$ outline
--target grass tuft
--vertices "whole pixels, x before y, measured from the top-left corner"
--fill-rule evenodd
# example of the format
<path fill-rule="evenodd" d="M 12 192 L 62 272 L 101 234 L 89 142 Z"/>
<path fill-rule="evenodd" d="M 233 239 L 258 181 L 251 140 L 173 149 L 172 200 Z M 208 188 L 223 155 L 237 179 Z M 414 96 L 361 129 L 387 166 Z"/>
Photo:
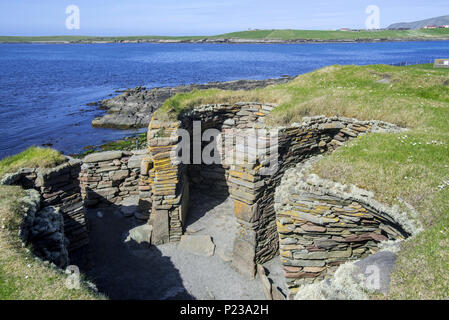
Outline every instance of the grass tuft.
<path fill-rule="evenodd" d="M 0 178 L 6 173 L 16 172 L 18 169 L 27 167 L 30 168 L 46 168 L 55 166 L 60 164 L 65 161 L 64 155 L 54 149 L 38 147 L 31 147 L 26 150 L 18 154 L 11 156 L 5 158 L 0 161 Z"/>

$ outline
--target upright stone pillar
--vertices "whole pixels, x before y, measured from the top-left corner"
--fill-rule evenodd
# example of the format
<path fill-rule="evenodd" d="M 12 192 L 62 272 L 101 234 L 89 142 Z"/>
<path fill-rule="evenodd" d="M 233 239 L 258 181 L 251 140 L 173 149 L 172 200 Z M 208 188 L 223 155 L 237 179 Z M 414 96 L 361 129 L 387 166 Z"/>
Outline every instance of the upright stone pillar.
<path fill-rule="evenodd" d="M 183 166 L 176 156 L 176 151 L 179 138 L 177 131 L 181 122 L 173 122 L 161 123 L 157 119 L 153 118 L 149 126 L 148 137 L 149 152 L 153 162 L 153 167 L 148 174 L 151 178 L 152 203 L 151 214 L 149 222 L 153 227 L 152 243 L 156 245 L 180 240 L 182 233 L 183 216 L 185 216 L 186 198 L 188 199 L 188 182 L 183 173 Z M 186 193 L 186 197 L 182 196 Z"/>
<path fill-rule="evenodd" d="M 239 200 L 234 200 L 234 213 L 240 226 L 238 234 L 234 241 L 232 266 L 243 274 L 252 278 L 255 276 L 256 268 L 256 263 L 255 258 L 256 254 L 257 236 L 255 229 L 254 222 L 257 218 L 258 210 L 258 204 L 248 204 Z"/>
<path fill-rule="evenodd" d="M 256 270 L 256 264 L 262 264 L 275 256 L 278 248 L 274 209 L 272 207 L 272 192 L 274 195 L 274 189 L 269 187 L 272 183 L 273 176 L 267 174 L 271 158 L 277 159 L 278 155 L 276 151 L 277 141 L 272 144 L 266 132 L 258 132 L 251 130 L 239 133 L 246 137 L 249 144 L 245 145 L 236 143 L 236 151 L 245 155 L 239 165 L 233 165 L 229 173 L 228 183 L 231 197 L 235 200 L 235 206 L 234 213 L 240 225 L 240 231 L 234 243 L 233 263 L 234 267 L 244 274 L 254 277 Z"/>
<path fill-rule="evenodd" d="M 139 205 L 138 203 L 139 210 L 138 215 L 139 213 L 139 221 L 144 219 L 148 222 L 152 208 L 152 186 L 154 182 L 154 170 L 150 170 L 153 168 L 153 161 L 150 156 L 141 161 L 140 175 L 139 188 Z"/>
<path fill-rule="evenodd" d="M 232 266 L 242 273 L 250 277 L 254 277 L 256 272 L 256 251 L 258 238 L 257 235 L 257 229 L 259 210 L 257 200 L 259 196 L 261 187 L 264 183 L 258 171 L 260 167 L 257 163 L 257 156 L 251 158 L 248 154 L 249 148 L 245 147 L 243 140 L 236 141 L 235 149 L 237 153 L 240 153 L 241 159 L 236 159 L 236 164 L 232 165 L 229 174 L 228 182 L 230 195 L 234 200 L 234 213 L 239 224 L 239 232 L 234 242 Z M 242 130 L 239 134 L 248 136 L 250 134 Z"/>

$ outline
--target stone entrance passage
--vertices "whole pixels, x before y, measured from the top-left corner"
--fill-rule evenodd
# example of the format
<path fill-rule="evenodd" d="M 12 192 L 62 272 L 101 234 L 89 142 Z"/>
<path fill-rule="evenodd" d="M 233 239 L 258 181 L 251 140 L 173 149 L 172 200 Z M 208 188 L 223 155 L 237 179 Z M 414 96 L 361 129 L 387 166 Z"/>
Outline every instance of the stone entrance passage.
<path fill-rule="evenodd" d="M 181 155 L 181 159 L 177 158 L 181 140 L 190 138 L 191 154 L 190 160 L 195 161 L 194 139 L 199 142 L 207 129 L 216 128 L 226 135 L 245 135 L 245 130 L 262 127 L 263 118 L 274 106 L 251 103 L 239 103 L 232 105 L 220 105 L 204 106 L 180 117 L 179 121 L 167 123 L 153 118 L 149 128 L 148 140 L 150 157 L 149 161 L 154 164 L 142 181 L 142 188 L 151 190 L 151 213 L 149 222 L 153 227 L 153 243 L 158 244 L 174 241 L 179 241 L 187 223 L 190 187 L 200 190 L 205 194 L 226 197 L 228 193 L 232 199 L 234 210 L 234 215 L 238 224 L 237 236 L 233 244 L 232 265 L 241 272 L 250 277 L 254 277 L 257 263 L 264 263 L 276 255 L 278 242 L 276 230 L 274 209 L 266 210 L 266 214 L 271 214 L 271 219 L 255 218 L 258 213 L 255 194 L 265 183 L 257 183 L 259 179 L 254 169 L 258 163 L 245 164 L 241 167 L 228 165 L 224 162 L 212 164 L 205 164 L 200 161 L 190 165 L 179 161 L 186 155 Z M 201 125 L 201 132 L 195 132 L 194 121 L 199 121 Z M 256 246 L 257 242 L 263 249 L 256 260 Z M 179 134 L 179 127 L 188 131 L 188 138 Z M 271 221 L 270 231 L 266 232 L 267 228 L 261 221 Z M 201 146 L 200 155 L 203 151 L 210 141 L 204 141 Z M 236 144 L 234 140 L 229 147 L 234 148 Z M 260 241 L 266 237 L 268 241 Z M 250 170 L 249 174 L 243 170 Z"/>
<path fill-rule="evenodd" d="M 210 237 L 215 247 L 214 254 L 218 256 L 223 262 L 228 262 L 232 261 L 233 247 L 234 241 L 238 231 L 238 225 L 237 220 L 234 214 L 234 203 L 232 199 L 228 197 L 223 197 L 219 198 L 203 193 L 198 189 L 192 189 L 191 193 L 189 209 L 184 234 L 190 236 L 202 235 Z"/>

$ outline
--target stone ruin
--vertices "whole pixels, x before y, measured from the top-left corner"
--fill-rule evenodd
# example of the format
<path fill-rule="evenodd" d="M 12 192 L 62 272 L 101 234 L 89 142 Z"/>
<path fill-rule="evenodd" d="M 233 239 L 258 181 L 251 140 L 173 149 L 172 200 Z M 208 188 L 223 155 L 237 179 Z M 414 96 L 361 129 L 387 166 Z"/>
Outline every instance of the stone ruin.
<path fill-rule="evenodd" d="M 194 136 L 193 121 L 201 121 L 201 134 L 211 127 L 220 130 L 224 136 L 242 136 L 248 139 L 261 139 L 253 129 L 265 128 L 264 118 L 276 106 L 257 103 L 238 103 L 201 106 L 180 115 L 177 121 L 167 122 L 153 117 L 148 130 L 149 156 L 142 167 L 140 185 L 142 206 L 150 212 L 148 223 L 153 226 L 153 244 L 179 241 L 188 215 L 189 188 L 197 188 L 203 192 L 213 194 L 228 194 L 234 201 L 234 213 L 239 226 L 239 231 L 234 241 L 232 264 L 235 269 L 250 277 L 254 277 L 258 266 L 280 254 L 290 294 L 294 294 L 302 284 L 312 283 L 332 276 L 338 266 L 348 261 L 359 259 L 376 252 L 381 241 L 405 238 L 412 233 L 398 223 L 389 212 L 360 198 L 331 193 L 325 189 L 313 190 L 305 183 L 296 186 L 289 180 L 283 180 L 285 173 L 311 158 L 335 150 L 349 140 L 369 132 L 389 132 L 402 130 L 396 126 L 380 121 L 366 121 L 337 117 L 315 117 L 305 119 L 303 123 L 278 129 L 277 145 L 270 145 L 270 140 L 263 137 L 263 143 L 271 150 L 278 150 L 274 155 L 261 155 L 254 151 L 253 160 L 229 165 L 224 161 L 220 164 L 185 164 L 180 161 L 179 146 L 184 137 L 180 133 L 181 127 Z M 269 175 L 265 173 L 274 156 L 278 167 Z M 238 153 L 246 148 L 235 141 L 231 145 Z M 202 141 L 201 152 L 210 141 Z"/>
<path fill-rule="evenodd" d="M 276 106 L 258 103 L 237 103 L 200 106 L 180 115 L 176 121 L 163 121 L 153 117 L 148 130 L 148 150 L 130 152 L 114 151 L 90 154 L 81 161 L 71 159 L 57 168 L 44 170 L 24 169 L 3 179 L 2 183 L 22 185 L 39 193 L 39 207 L 46 210 L 47 222 L 54 218 L 50 211 L 62 214 L 64 245 L 58 247 L 60 254 L 49 252 L 46 247 L 49 243 L 41 240 L 52 235 L 47 232 L 31 241 L 38 244 L 38 255 L 61 266 L 66 265 L 68 255 L 64 250 L 70 253 L 88 244 L 88 225 L 84 208 L 95 207 L 121 206 L 125 198 L 132 196 L 136 198 L 136 206 L 128 214 L 152 226 L 151 243 L 155 245 L 180 241 L 186 226 L 186 220 L 189 213 L 189 193 L 192 188 L 208 194 L 224 197 L 230 196 L 234 202 L 234 214 L 239 227 L 233 246 L 232 267 L 249 277 L 254 277 L 259 266 L 277 256 L 281 259 L 287 286 L 292 296 L 300 286 L 331 277 L 340 264 L 365 257 L 378 251 L 380 241 L 407 238 L 413 231 L 400 216 L 374 201 L 369 193 L 362 191 L 341 190 L 333 183 L 304 172 L 304 163 L 320 155 L 333 151 L 348 141 L 368 132 L 392 132 L 402 130 L 394 125 L 379 121 L 367 121 L 338 117 L 306 117 L 302 123 L 278 128 L 276 142 L 258 135 L 254 129 L 268 129 L 263 120 Z M 246 148 L 235 138 L 227 146 L 234 150 L 250 153 L 251 157 L 236 164 L 223 161 L 213 164 L 186 164 L 180 161 L 180 143 L 186 139 L 179 129 L 185 129 L 190 138 L 201 139 L 202 133 L 211 128 L 217 129 L 224 135 L 261 141 L 268 149 L 277 151 L 268 155 Z M 201 131 L 195 138 L 194 121 L 201 121 Z M 199 152 L 203 152 L 211 141 L 202 141 Z M 268 166 L 276 164 L 273 170 L 267 175 Z M 26 230 L 33 229 L 33 222 L 29 222 Z M 190 151 L 190 158 L 194 157 L 194 146 Z"/>
<path fill-rule="evenodd" d="M 46 169 L 22 168 L 18 172 L 4 176 L 0 184 L 13 185 L 20 185 L 27 190 L 27 196 L 24 200 L 26 209 L 20 231 L 20 236 L 23 242 L 32 245 L 35 254 L 45 260 L 51 262 L 60 267 L 67 267 L 69 260 L 69 253 L 82 248 L 88 244 L 88 230 L 78 178 L 81 170 L 81 161 L 68 158 L 66 162 L 54 168 Z"/>

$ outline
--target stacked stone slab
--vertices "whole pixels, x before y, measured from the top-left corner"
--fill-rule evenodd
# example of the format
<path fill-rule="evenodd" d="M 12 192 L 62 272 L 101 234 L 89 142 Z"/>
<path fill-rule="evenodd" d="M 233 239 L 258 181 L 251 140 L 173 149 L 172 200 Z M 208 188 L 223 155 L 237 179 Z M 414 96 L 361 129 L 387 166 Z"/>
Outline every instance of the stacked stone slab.
<path fill-rule="evenodd" d="M 51 207 L 56 209 L 47 214 L 48 216 L 61 215 L 64 222 L 64 230 L 65 238 L 69 241 L 67 250 L 72 251 L 78 249 L 88 244 L 88 231 L 78 179 L 81 168 L 81 161 L 70 158 L 66 162 L 54 168 L 40 169 L 24 168 L 13 174 L 5 176 L 2 183 L 20 185 L 26 189 L 34 189 L 38 191 L 42 199 L 40 206 L 42 210 Z"/>
<path fill-rule="evenodd" d="M 65 236 L 64 229 L 64 220 L 59 208 L 49 206 L 41 209 L 42 201 L 39 192 L 33 189 L 27 189 L 25 197 L 21 199 L 21 203 L 25 211 L 22 219 L 22 223 L 19 230 L 19 236 L 25 245 L 31 244 L 31 248 L 34 254 L 45 261 L 49 261 L 59 267 L 63 268 L 67 266 L 69 262 L 67 246 L 68 242 Z"/>
<path fill-rule="evenodd" d="M 152 190 L 152 186 L 154 182 L 154 178 L 153 161 L 148 155 L 142 159 L 141 164 L 140 172 L 139 189 L 139 203 L 138 205 L 139 209 L 136 215 L 137 219 L 142 222 L 148 222 L 152 208 L 152 196 L 153 198 Z"/>
<path fill-rule="evenodd" d="M 149 152 L 153 167 L 149 171 L 152 199 L 150 220 L 149 218 L 149 224 L 153 226 L 152 244 L 160 244 L 179 241 L 181 237 L 188 204 L 189 186 L 188 181 L 183 169 L 183 165 L 177 158 L 177 153 L 178 143 L 180 138 L 177 132 L 181 122 L 163 123 L 153 117 L 148 130 L 148 139 Z"/>
<path fill-rule="evenodd" d="M 287 169 L 315 155 L 336 149 L 348 140 L 368 131 L 389 130 L 398 130 L 395 126 L 386 123 L 375 121 L 359 121 L 352 119 L 334 117 L 330 118 L 322 117 L 306 118 L 303 123 L 286 128 L 280 128 L 278 132 L 278 141 L 276 145 L 266 144 L 269 151 L 277 148 L 277 165 L 271 165 L 270 174 L 266 175 L 267 167 L 271 163 L 272 158 L 271 151 L 263 157 L 259 155 L 255 162 L 232 166 L 229 176 L 228 183 L 231 197 L 235 199 L 235 213 L 241 225 L 240 237 L 235 242 L 233 263 L 238 269 L 247 274 L 254 275 L 255 263 L 263 263 L 274 257 L 278 250 L 278 243 L 277 228 L 275 222 L 274 197 L 275 189 L 280 183 L 282 177 Z M 244 132 L 247 137 L 251 133 Z"/>
<path fill-rule="evenodd" d="M 253 128 L 263 126 L 264 117 L 272 111 L 275 106 L 256 102 L 240 102 L 242 103 L 228 104 L 217 104 L 203 105 L 195 108 L 181 115 L 181 119 L 183 123 L 183 127 L 191 125 L 187 122 L 198 120 L 202 122 L 203 129 L 205 130 L 209 128 L 224 129 L 233 129 L 231 128 L 242 129 Z"/>
<path fill-rule="evenodd" d="M 193 130 L 193 121 L 201 121 L 201 135 L 207 130 L 212 128 L 220 130 L 225 138 L 235 135 L 246 129 L 257 128 L 263 127 L 263 118 L 275 107 L 271 105 L 252 102 L 247 103 L 221 104 L 203 105 L 186 113 L 181 116 L 181 127 L 189 131 L 192 136 Z M 220 197 L 228 195 L 228 182 L 230 165 L 226 163 L 222 153 L 221 163 L 210 164 L 193 164 L 188 167 L 188 172 L 192 187 L 200 190 L 205 193 Z M 201 151 L 210 141 L 202 141 Z M 235 141 L 228 147 L 234 147 Z"/>
<path fill-rule="evenodd" d="M 276 192 L 277 229 L 280 241 L 280 254 L 287 286 L 291 296 L 297 293 L 301 286 L 326 279 L 333 275 L 338 266 L 346 262 L 356 260 L 377 252 L 380 241 L 402 239 L 408 237 L 412 231 L 407 230 L 396 221 L 394 212 L 376 204 L 369 192 L 361 190 L 353 191 L 352 195 L 325 186 L 313 176 L 308 176 L 301 165 L 288 171 L 284 176 Z M 332 182 L 326 182 L 332 186 Z"/>
<path fill-rule="evenodd" d="M 55 168 L 43 170 L 39 171 L 36 181 L 36 187 L 40 187 L 40 192 L 43 198 L 42 205 L 44 208 L 50 206 L 59 208 L 64 220 L 64 230 L 65 236 L 69 241 L 68 250 L 71 251 L 82 247 L 88 244 L 89 240 L 86 219 L 78 180 L 78 176 L 80 172 L 81 161 L 72 159 L 71 160 Z"/>
<path fill-rule="evenodd" d="M 87 207 L 105 207 L 113 205 L 119 205 L 122 200 L 126 197 L 139 194 L 139 179 L 142 160 L 147 157 L 146 150 L 128 151 L 111 151 L 95 153 L 88 155 L 84 158 L 79 179 L 83 196 Z"/>
<path fill-rule="evenodd" d="M 225 197 L 229 194 L 228 189 L 228 184 L 227 182 L 229 174 L 229 166 L 212 164 L 214 165 L 191 165 L 188 171 L 191 178 L 191 182 L 192 186 L 198 190 L 203 193 L 212 195 L 220 198 Z"/>

